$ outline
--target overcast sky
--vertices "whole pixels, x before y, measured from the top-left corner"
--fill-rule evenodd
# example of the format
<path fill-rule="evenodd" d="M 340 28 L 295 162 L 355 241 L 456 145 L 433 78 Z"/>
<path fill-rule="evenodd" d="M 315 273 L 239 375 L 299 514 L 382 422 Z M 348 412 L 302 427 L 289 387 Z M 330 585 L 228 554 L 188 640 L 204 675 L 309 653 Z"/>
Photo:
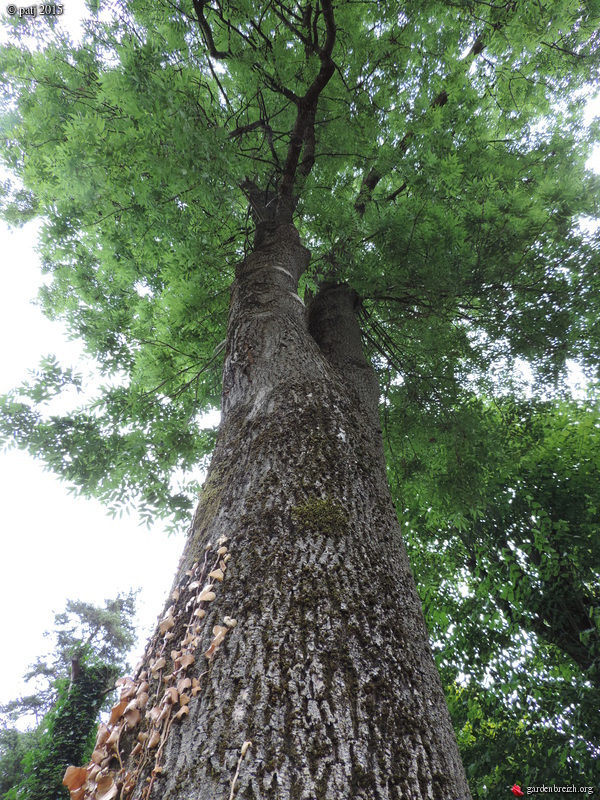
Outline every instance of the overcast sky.
<path fill-rule="evenodd" d="M 138 649 L 140 653 L 166 598 L 184 542 L 184 531 L 169 537 L 159 525 L 150 530 L 140 526 L 136 517 L 110 518 L 99 503 L 74 496 L 64 484 L 21 451 L 0 452 L 0 598 L 3 617 L 3 650 L 7 655 L 0 660 L 0 704 L 22 692 L 21 676 L 34 658 L 49 648 L 41 634 L 53 625 L 53 613 L 63 610 L 67 597 L 101 604 L 103 600 L 134 588 L 141 588 L 139 605 L 142 636 Z M 63 366 L 75 365 L 81 350 L 76 343 L 68 342 L 60 326 L 45 319 L 33 302 L 42 280 L 36 250 L 37 222 L 12 232 L 0 221 L 0 394 L 17 385 L 45 354 L 56 354 Z M 62 22 L 74 27 L 84 10 L 82 0 L 66 0 Z"/>
<path fill-rule="evenodd" d="M 103 600 L 134 588 L 140 588 L 140 619 L 146 636 L 161 610 L 172 580 L 183 545 L 184 535 L 168 536 L 159 524 L 150 530 L 140 526 L 136 517 L 109 518 L 101 504 L 69 494 L 67 486 L 25 453 L 15 450 L 0 455 L 1 552 L 0 563 L 0 602 L 3 618 L 4 657 L 0 660 L 0 703 L 12 699 L 21 690 L 20 679 L 27 666 L 49 646 L 41 634 L 53 625 L 53 613 L 63 610 L 67 598 L 102 604 Z M 42 279 L 35 249 L 37 225 L 33 223 L 13 232 L 0 223 L 0 394 L 27 378 L 27 369 L 36 366 L 42 356 L 55 352 L 64 366 L 76 362 L 80 347 L 66 340 L 60 325 L 47 321 L 32 303 Z"/>

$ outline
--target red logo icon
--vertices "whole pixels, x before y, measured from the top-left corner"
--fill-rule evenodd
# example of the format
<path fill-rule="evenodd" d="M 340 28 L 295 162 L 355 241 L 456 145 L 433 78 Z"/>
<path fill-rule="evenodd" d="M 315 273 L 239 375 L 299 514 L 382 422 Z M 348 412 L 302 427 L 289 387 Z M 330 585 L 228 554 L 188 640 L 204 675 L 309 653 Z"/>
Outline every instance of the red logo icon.
<path fill-rule="evenodd" d="M 520 797 L 524 796 L 524 793 L 521 788 L 518 784 L 514 784 L 511 789 L 512 792 L 515 797 Z"/>

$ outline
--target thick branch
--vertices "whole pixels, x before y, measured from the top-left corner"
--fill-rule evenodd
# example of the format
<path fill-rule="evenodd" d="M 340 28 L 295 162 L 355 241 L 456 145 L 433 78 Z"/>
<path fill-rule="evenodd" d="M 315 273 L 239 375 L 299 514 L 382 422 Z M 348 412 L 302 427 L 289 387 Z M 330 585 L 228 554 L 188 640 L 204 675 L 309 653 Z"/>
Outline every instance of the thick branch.
<path fill-rule="evenodd" d="M 315 129 L 316 103 L 315 106 L 309 113 L 309 117 L 307 121 L 306 132 L 303 151 L 303 158 L 298 167 L 299 174 L 304 178 L 309 175 L 315 162 Z"/>
<path fill-rule="evenodd" d="M 336 35 L 336 29 L 331 0 L 324 0 L 321 9 L 325 23 L 326 34 L 324 45 L 317 50 L 321 63 L 320 70 L 315 78 L 298 104 L 298 112 L 292 131 L 286 160 L 283 169 L 278 214 L 282 221 L 291 221 L 294 204 L 293 192 L 297 171 L 305 178 L 310 172 L 314 164 L 315 140 L 314 128 L 319 97 L 333 75 L 335 70 L 332 54 Z M 299 169 L 300 156 L 304 147 L 305 157 Z"/>
<path fill-rule="evenodd" d="M 305 47 L 311 49 L 312 47 L 312 42 L 300 31 L 298 27 L 291 22 L 278 8 L 274 8 L 274 12 L 276 15 L 284 25 L 286 27 L 299 39 Z"/>
<path fill-rule="evenodd" d="M 230 139 L 236 138 L 248 133 L 252 132 L 258 128 L 270 128 L 265 121 L 261 119 L 247 125 L 238 127 L 228 135 Z"/>
<path fill-rule="evenodd" d="M 229 52 L 217 50 L 214 41 L 211 29 L 204 14 L 205 0 L 193 0 L 193 6 L 196 14 L 211 57 L 218 59 L 227 59 L 231 56 Z"/>
<path fill-rule="evenodd" d="M 263 190 L 252 181 L 246 178 L 241 184 L 240 187 L 248 199 L 253 218 L 257 226 L 264 222 L 274 221 L 276 213 L 276 202 L 277 198 L 273 192 Z"/>

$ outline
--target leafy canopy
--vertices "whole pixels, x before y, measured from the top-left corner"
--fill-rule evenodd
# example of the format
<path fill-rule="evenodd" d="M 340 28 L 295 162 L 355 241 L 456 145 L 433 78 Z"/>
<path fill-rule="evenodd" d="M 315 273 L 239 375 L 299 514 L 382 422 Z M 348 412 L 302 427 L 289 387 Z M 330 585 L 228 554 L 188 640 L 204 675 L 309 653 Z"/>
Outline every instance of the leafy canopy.
<path fill-rule="evenodd" d="M 505 397 L 491 403 L 475 400 L 458 411 L 453 429 L 443 422 L 393 438 L 390 475 L 403 509 L 402 520 L 431 635 L 474 795 L 482 797 L 519 779 L 526 786 L 562 782 L 585 786 L 598 779 L 600 657 L 598 500 L 600 496 L 599 399 L 596 393 L 582 400 L 543 401 Z M 477 483 L 452 492 L 452 483 L 473 474 Z"/>
<path fill-rule="evenodd" d="M 5 187 L 4 214 L 14 222 L 38 215 L 45 219 L 39 249 L 51 279 L 39 298 L 47 314 L 64 320 L 99 366 L 105 381 L 93 400 L 71 414 L 53 414 L 44 397 L 79 384 L 78 376 L 49 359 L 30 383 L 3 399 L 4 441 L 28 448 L 86 493 L 100 496 L 115 509 L 135 500 L 149 519 L 166 511 L 183 517 L 190 506 L 189 477 L 212 449 L 214 437 L 202 428 L 202 413 L 218 405 L 221 344 L 234 265 L 251 246 L 248 200 L 283 196 L 313 256 L 307 282 L 313 288 L 324 278 L 350 282 L 364 298 L 366 334 L 386 379 L 403 382 L 398 402 L 442 405 L 485 382 L 498 359 L 526 358 L 541 380 L 557 380 L 568 357 L 593 366 L 599 331 L 596 236 L 583 233 L 576 220 L 593 214 L 598 180 L 584 168 L 597 129 L 583 127 L 584 89 L 598 73 L 597 5 L 573 3 L 409 3 L 351 2 L 287 5 L 280 3 L 152 3 L 136 0 L 104 7 L 88 21 L 81 42 L 71 42 L 56 22 L 52 31 L 36 28 L 40 42 L 32 48 L 23 25 L 14 22 L 13 43 L 2 50 L 4 101 L 1 156 L 17 179 Z M 312 123 L 297 127 L 318 87 Z M 173 486 L 173 474 L 182 476 L 183 487 Z M 331 69 L 322 77 L 330 50 Z"/>

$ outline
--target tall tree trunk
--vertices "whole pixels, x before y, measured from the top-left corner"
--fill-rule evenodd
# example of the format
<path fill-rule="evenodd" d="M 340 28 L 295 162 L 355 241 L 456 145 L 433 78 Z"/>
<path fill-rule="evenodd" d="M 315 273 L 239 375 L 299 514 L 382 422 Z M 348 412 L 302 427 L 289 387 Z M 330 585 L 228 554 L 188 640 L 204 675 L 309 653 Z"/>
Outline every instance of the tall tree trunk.
<path fill-rule="evenodd" d="M 127 765 L 131 796 L 180 800 L 279 799 L 283 800 L 466 799 L 470 797 L 439 678 L 430 651 L 423 616 L 388 488 L 377 410 L 377 379 L 364 357 L 354 309 L 357 295 L 346 286 L 325 286 L 307 311 L 295 291 L 310 258 L 293 226 L 270 223 L 260 233 L 258 248 L 239 266 L 232 294 L 223 384 L 223 415 L 216 448 L 175 583 L 172 603 L 149 649 L 144 669 L 128 696 L 147 678 L 151 697 L 147 707 L 162 738 L 153 750 L 146 741 Z M 140 728 L 132 721 L 132 740 Z"/>

